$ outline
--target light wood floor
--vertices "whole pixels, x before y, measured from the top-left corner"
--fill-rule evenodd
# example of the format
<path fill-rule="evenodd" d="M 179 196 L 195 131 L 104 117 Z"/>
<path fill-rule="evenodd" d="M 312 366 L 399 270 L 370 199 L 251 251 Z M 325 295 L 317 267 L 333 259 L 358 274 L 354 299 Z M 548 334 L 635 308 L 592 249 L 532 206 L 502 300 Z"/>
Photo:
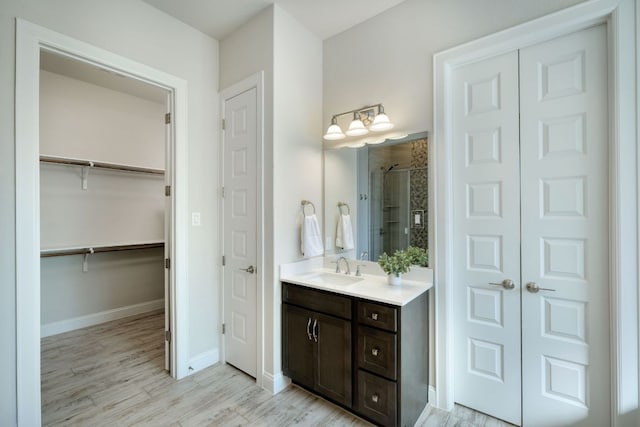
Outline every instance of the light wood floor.
<path fill-rule="evenodd" d="M 256 386 L 254 379 L 230 366 L 219 364 L 203 370 L 179 381 L 172 379 L 164 370 L 163 311 L 115 321 L 42 339 L 42 421 L 45 426 L 243 426 L 366 426 L 371 425 L 342 409 L 297 387 L 293 386 L 274 396 Z M 416 425 L 423 426 L 456 426 L 473 427 L 510 425 L 458 405 L 451 414 L 428 406 Z"/>

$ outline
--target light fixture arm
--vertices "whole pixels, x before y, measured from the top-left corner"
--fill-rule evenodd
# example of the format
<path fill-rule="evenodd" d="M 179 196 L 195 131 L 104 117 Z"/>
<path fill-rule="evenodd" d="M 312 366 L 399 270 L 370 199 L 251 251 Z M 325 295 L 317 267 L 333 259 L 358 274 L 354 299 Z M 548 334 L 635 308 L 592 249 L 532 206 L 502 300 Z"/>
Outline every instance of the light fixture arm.
<path fill-rule="evenodd" d="M 384 108 L 382 104 L 378 103 L 379 104 L 375 104 L 359 108 L 344 112 L 332 115 L 332 124 L 335 119 L 337 122 L 337 118 L 344 115 L 357 113 L 377 107 L 379 112 L 384 112 Z"/>

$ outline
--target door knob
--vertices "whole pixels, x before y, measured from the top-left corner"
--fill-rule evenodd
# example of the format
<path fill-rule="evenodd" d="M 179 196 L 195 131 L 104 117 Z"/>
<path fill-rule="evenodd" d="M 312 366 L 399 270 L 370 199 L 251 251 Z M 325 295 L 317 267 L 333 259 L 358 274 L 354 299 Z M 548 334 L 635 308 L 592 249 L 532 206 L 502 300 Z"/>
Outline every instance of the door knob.
<path fill-rule="evenodd" d="M 243 269 L 242 268 L 239 270 L 247 272 L 251 274 L 255 273 L 255 269 L 252 265 L 248 267 L 249 268 Z"/>
<path fill-rule="evenodd" d="M 534 282 L 530 282 L 526 284 L 526 289 L 531 293 L 536 293 L 540 291 L 555 291 L 555 289 L 547 288 L 541 288 Z"/>
<path fill-rule="evenodd" d="M 490 282 L 489 284 L 491 285 L 502 286 L 504 289 L 511 290 L 515 288 L 515 286 L 514 282 L 510 279 L 504 279 L 502 282 L 498 283 Z"/>

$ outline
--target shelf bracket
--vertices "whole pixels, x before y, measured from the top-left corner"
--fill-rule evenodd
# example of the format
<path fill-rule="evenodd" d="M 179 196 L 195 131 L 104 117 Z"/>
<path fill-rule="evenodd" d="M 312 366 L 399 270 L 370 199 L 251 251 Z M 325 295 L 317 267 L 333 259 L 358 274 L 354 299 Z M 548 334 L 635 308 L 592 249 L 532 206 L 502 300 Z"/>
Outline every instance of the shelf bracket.
<path fill-rule="evenodd" d="M 90 168 L 94 167 L 94 163 L 90 161 L 88 166 L 83 166 L 81 169 L 82 186 L 82 190 L 87 190 L 88 188 L 88 180 L 89 168 Z"/>
<path fill-rule="evenodd" d="M 83 264 L 82 271 L 84 272 L 88 272 L 88 263 L 89 255 L 94 253 L 94 249 L 93 248 L 89 248 L 87 252 L 84 254 L 83 259 Z"/>

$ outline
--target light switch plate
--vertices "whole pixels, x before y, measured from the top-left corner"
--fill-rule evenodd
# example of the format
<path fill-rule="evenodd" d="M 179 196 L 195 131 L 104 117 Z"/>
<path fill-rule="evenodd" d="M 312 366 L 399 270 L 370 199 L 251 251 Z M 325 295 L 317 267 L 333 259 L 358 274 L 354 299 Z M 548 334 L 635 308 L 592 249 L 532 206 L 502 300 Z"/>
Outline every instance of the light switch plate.
<path fill-rule="evenodd" d="M 192 212 L 192 226 L 200 226 L 201 224 L 201 216 L 200 212 Z"/>

